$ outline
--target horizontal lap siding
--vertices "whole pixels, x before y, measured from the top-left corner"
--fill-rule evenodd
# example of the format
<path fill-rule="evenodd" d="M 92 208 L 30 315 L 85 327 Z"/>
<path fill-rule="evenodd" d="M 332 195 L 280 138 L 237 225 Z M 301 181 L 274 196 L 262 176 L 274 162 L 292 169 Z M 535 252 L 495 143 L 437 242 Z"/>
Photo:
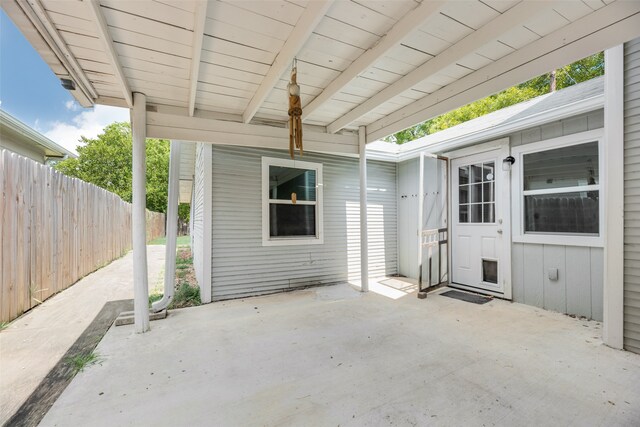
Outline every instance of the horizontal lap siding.
<path fill-rule="evenodd" d="M 261 160 L 263 156 L 283 158 L 289 157 L 284 151 L 214 146 L 212 160 L 212 292 L 213 300 L 218 300 L 272 292 L 310 285 L 334 283 L 359 278 L 360 260 L 360 227 L 358 159 L 306 153 L 301 160 L 323 164 L 324 198 L 323 202 L 324 224 L 324 245 L 312 245 L 262 247 Z M 372 277 L 397 273 L 396 234 L 396 164 L 370 161 L 368 167 L 369 272 Z"/>
<path fill-rule="evenodd" d="M 625 208 L 624 249 L 624 346 L 627 350 L 640 353 L 640 38 L 625 44 L 624 73 L 625 71 L 624 104 L 624 163 L 624 204 Z"/>

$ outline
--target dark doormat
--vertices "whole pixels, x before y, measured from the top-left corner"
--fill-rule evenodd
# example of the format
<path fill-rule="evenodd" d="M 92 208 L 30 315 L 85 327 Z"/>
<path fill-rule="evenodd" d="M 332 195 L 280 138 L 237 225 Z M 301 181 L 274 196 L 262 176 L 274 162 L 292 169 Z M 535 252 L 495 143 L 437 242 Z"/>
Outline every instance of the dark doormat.
<path fill-rule="evenodd" d="M 91 354 L 107 331 L 121 312 L 133 309 L 133 300 L 108 301 L 91 323 L 65 354 L 58 362 L 13 416 L 5 423 L 4 427 L 15 426 L 37 426 L 76 374 L 69 360 L 76 356 Z"/>
<path fill-rule="evenodd" d="M 460 300 L 476 304 L 484 304 L 492 300 L 492 298 L 486 296 L 453 290 L 451 290 L 440 294 L 440 295 Z"/>

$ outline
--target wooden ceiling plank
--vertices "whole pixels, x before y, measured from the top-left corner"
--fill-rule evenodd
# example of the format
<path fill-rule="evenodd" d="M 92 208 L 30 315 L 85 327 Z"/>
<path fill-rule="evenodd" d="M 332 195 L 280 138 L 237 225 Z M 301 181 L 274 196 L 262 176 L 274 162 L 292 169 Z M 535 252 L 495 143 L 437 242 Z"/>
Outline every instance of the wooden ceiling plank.
<path fill-rule="evenodd" d="M 315 28 L 325 15 L 333 3 L 333 0 L 313 1 L 305 10 L 291 32 L 287 40 L 275 59 L 273 64 L 262 81 L 258 89 L 243 114 L 243 122 L 249 123 L 280 78 L 288 68 L 295 57 L 300 51 Z"/>
<path fill-rule="evenodd" d="M 483 68 L 464 77 L 410 105 L 367 125 L 367 142 L 373 141 L 460 106 L 528 79 L 563 63 L 574 61 L 593 53 L 610 47 L 637 36 L 637 28 L 640 28 L 640 4 L 636 2 L 614 2 L 562 28 Z"/>
<path fill-rule="evenodd" d="M 434 16 L 439 14 L 439 10 L 445 4 L 442 2 L 437 2 L 425 1 L 417 7 L 411 12 L 407 14 L 392 27 L 387 34 L 382 37 L 377 44 L 358 57 L 351 65 L 326 87 L 324 91 L 313 101 L 303 109 L 303 114 L 302 118 L 304 121 L 308 117 L 358 76 L 373 65 L 378 59 L 382 57 L 398 44 L 410 33 L 416 28 L 424 23 Z"/>
<path fill-rule="evenodd" d="M 127 103 L 130 108 L 133 107 L 133 100 L 132 93 L 127 80 L 125 76 L 118 57 L 118 54 L 115 49 L 113 41 L 108 31 L 108 26 L 104 16 L 102 13 L 99 0 L 89 0 L 84 3 L 89 5 L 88 7 L 96 23 L 96 27 L 99 37 L 103 44 L 105 52 L 114 69 L 118 84 Z"/>
<path fill-rule="evenodd" d="M 443 52 L 408 74 L 367 101 L 329 125 L 327 130 L 333 133 L 336 132 L 388 100 L 414 86 L 420 82 L 437 73 L 489 42 L 496 39 L 504 32 L 528 19 L 533 15 L 546 10 L 539 2 L 522 2 L 496 18 L 470 35 L 464 38 Z"/>

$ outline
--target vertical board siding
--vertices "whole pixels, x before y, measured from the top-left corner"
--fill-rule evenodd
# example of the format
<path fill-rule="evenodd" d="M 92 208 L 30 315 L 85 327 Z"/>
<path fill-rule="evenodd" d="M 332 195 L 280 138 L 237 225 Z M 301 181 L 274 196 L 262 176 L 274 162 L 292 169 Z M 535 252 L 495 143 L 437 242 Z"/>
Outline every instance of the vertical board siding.
<path fill-rule="evenodd" d="M 625 44 L 624 55 L 624 185 L 624 311 L 624 348 L 634 352 L 640 353 L 640 172 L 640 38 Z"/>
<path fill-rule="evenodd" d="M 340 282 L 360 278 L 360 228 L 358 159 L 308 153 L 301 160 L 323 164 L 323 185 L 324 245 L 262 246 L 262 186 L 261 165 L 262 157 L 288 158 L 286 151 L 227 147 L 214 145 L 212 157 L 212 224 L 212 299 L 217 300 L 261 294 L 305 286 Z M 397 273 L 396 164 L 368 161 L 368 210 L 369 274 L 372 277 Z"/>
<path fill-rule="evenodd" d="M 0 321 L 8 322 L 60 291 L 70 286 L 81 278 L 127 252 L 131 247 L 131 205 L 114 194 L 91 184 L 60 174 L 47 166 L 5 150 L 0 150 L 0 194 L 2 202 L 0 206 Z M 164 236 L 165 219 L 163 214 L 147 211 L 147 239 Z"/>
<path fill-rule="evenodd" d="M 596 320 L 602 320 L 603 264 L 603 249 L 597 248 L 556 245 L 545 245 L 522 243 L 512 243 L 512 297 L 513 301 Z M 604 113 L 602 109 L 535 127 L 508 135 L 512 147 L 602 128 L 604 124 Z M 548 278 L 549 268 L 558 268 L 558 280 L 553 281 Z"/>
<path fill-rule="evenodd" d="M 512 297 L 513 301 L 554 311 L 602 321 L 603 267 L 603 248 L 521 243 L 512 243 Z M 551 268 L 558 268 L 558 280 L 549 280 L 549 272 Z"/>
<path fill-rule="evenodd" d="M 193 192 L 192 214 L 191 218 L 192 248 L 194 267 L 195 272 L 198 283 L 202 284 L 203 278 L 202 270 L 203 262 L 203 221 L 204 215 L 203 211 L 204 201 L 204 174 L 210 172 L 203 163 L 203 150 L 204 146 L 201 142 L 196 145 L 195 171 Z"/>

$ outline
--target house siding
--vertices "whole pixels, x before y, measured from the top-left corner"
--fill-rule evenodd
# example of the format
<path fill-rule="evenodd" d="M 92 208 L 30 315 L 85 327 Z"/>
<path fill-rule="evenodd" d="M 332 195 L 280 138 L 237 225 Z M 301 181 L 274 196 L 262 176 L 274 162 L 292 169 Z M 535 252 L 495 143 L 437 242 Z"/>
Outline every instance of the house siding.
<path fill-rule="evenodd" d="M 323 163 L 323 179 L 324 245 L 262 246 L 262 192 L 261 157 L 289 158 L 286 151 L 214 146 L 212 157 L 212 270 L 212 300 L 220 300 L 262 294 L 300 287 L 341 282 L 359 278 L 360 266 L 360 225 L 358 160 L 352 158 L 306 153 L 302 161 Z M 369 277 L 388 275 L 397 273 L 396 165 L 391 163 L 368 161 L 368 213 Z"/>
<path fill-rule="evenodd" d="M 512 301 L 560 312 L 602 321 L 603 317 L 603 268 L 604 256 L 603 249 L 598 247 L 590 247 L 520 243 L 513 242 L 512 247 Z M 529 129 L 509 135 L 510 143 L 512 147 L 603 128 L 604 124 L 604 111 L 600 109 L 595 111 Z M 558 268 L 558 280 L 552 281 L 548 279 L 548 268 Z"/>
<path fill-rule="evenodd" d="M 194 268 L 198 283 L 202 285 L 203 277 L 203 229 L 203 224 L 204 214 L 203 210 L 204 198 L 204 174 L 209 172 L 203 163 L 204 155 L 203 156 L 204 144 L 198 143 L 196 147 L 195 168 L 192 211 L 191 221 L 192 243 L 192 248 Z"/>
<path fill-rule="evenodd" d="M 624 217 L 624 336 L 623 344 L 626 349 L 640 354 L 640 37 L 631 42 L 625 44 L 624 51 Z"/>

